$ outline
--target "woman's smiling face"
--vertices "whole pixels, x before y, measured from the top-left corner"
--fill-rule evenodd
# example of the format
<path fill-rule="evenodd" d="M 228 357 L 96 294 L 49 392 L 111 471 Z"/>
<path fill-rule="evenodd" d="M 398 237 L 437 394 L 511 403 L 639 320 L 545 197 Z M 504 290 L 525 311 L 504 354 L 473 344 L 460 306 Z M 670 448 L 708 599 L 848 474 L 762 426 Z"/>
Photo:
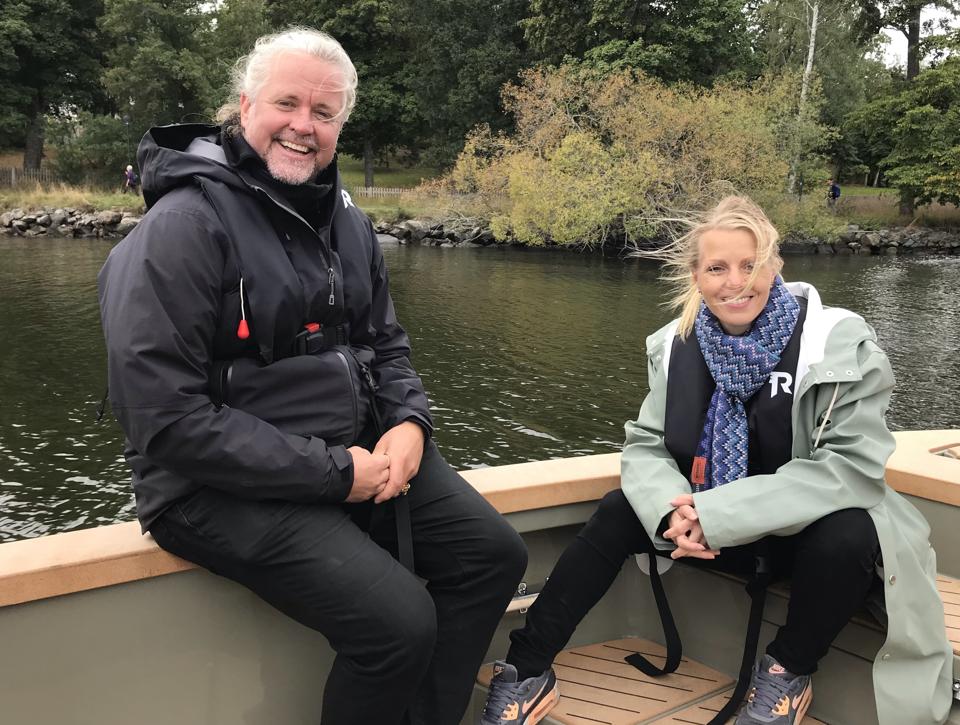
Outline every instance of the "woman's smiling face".
<path fill-rule="evenodd" d="M 768 266 L 761 268 L 751 284 L 747 284 L 754 269 L 756 258 L 756 242 L 752 234 L 744 229 L 728 229 L 718 228 L 704 232 L 700 237 L 698 261 L 692 275 L 707 307 L 716 316 L 725 332 L 731 335 L 742 335 L 748 332 L 753 322 L 766 306 L 776 273 Z"/>

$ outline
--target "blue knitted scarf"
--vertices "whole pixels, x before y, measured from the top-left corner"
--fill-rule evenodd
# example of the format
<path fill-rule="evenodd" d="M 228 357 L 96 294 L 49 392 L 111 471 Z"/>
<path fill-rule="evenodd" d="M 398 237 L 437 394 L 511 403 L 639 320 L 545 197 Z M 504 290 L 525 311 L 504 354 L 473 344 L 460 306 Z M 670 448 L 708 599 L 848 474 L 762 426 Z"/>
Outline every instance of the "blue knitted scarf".
<path fill-rule="evenodd" d="M 690 477 L 692 492 L 700 492 L 747 476 L 748 450 L 748 427 L 745 404 L 767 380 L 779 362 L 781 355 L 792 335 L 799 315 L 799 304 L 785 286 L 781 277 L 777 276 L 766 305 L 746 336 L 727 335 L 712 312 L 702 303 L 694 327 L 705 362 L 716 384 L 707 414 Z"/>

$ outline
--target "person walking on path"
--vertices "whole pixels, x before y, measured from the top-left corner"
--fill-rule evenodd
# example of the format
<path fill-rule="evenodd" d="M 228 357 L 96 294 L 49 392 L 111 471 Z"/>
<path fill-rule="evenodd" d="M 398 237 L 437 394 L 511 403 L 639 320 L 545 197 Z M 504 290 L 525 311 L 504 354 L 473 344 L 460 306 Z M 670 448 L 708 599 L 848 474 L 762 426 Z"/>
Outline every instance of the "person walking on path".
<path fill-rule="evenodd" d="M 831 179 L 827 181 L 828 187 L 826 195 L 828 208 L 832 211 L 836 212 L 836 207 L 841 194 L 840 186 L 836 183 L 834 179 Z"/>
<path fill-rule="evenodd" d="M 127 165 L 124 172 L 124 181 L 122 191 L 122 193 L 127 193 L 128 191 L 135 194 L 139 194 L 139 178 L 132 165 Z"/>

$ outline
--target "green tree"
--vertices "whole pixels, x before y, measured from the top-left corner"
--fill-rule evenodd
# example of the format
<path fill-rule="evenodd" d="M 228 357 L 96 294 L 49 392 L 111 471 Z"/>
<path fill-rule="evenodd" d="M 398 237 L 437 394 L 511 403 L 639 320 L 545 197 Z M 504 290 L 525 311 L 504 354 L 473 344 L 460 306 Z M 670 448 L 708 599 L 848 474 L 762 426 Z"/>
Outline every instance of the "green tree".
<path fill-rule="evenodd" d="M 105 0 L 105 12 L 101 22 L 102 29 L 110 44 L 106 54 L 109 67 L 103 75 L 103 84 L 115 104 L 119 117 L 127 122 L 131 139 L 135 141 L 151 126 L 208 117 L 214 94 L 211 86 L 210 61 L 208 56 L 211 16 L 203 3 L 193 0 Z"/>
<path fill-rule="evenodd" d="M 527 9 L 527 0 L 506 0 L 492 4 L 478 3 L 467 0 L 405 0 L 407 24 L 404 32 L 408 54 L 405 64 L 407 83 L 417 105 L 417 115 L 421 120 L 417 140 L 420 151 L 430 163 L 442 165 L 450 163 L 462 148 L 467 131 L 479 124 L 488 124 L 494 131 L 509 128 L 510 120 L 499 104 L 500 91 L 504 84 L 515 79 L 528 59 L 520 21 Z"/>
<path fill-rule="evenodd" d="M 820 7 L 812 58 L 810 58 L 812 0 L 770 0 L 760 7 L 758 13 L 758 48 L 765 71 L 775 74 L 802 69 L 810 59 L 813 72 L 821 79 L 824 98 L 824 120 L 830 125 L 837 126 L 842 118 L 866 101 L 866 92 L 876 84 L 878 76 L 884 75 L 882 63 L 874 58 L 878 43 L 875 37 L 863 38 L 858 34 L 858 9 L 838 0 L 819 3 Z"/>
<path fill-rule="evenodd" d="M 858 9 L 838 0 L 770 0 L 759 7 L 756 17 L 759 31 L 757 47 L 767 73 L 775 75 L 790 73 L 800 81 L 797 91 L 801 98 L 807 98 L 804 89 L 817 82 L 823 94 L 818 120 L 828 127 L 840 129 L 846 116 L 867 102 L 870 93 L 888 80 L 889 75 L 881 61 L 876 58 L 877 37 L 864 38 L 858 34 Z M 851 140 L 840 134 L 831 134 L 826 152 L 832 159 L 838 173 L 850 168 L 859 168 L 862 163 Z M 799 158 L 796 165 L 803 165 Z"/>
<path fill-rule="evenodd" d="M 901 211 L 906 214 L 912 213 L 915 205 L 929 203 L 934 200 L 946 203 L 960 204 L 960 88 L 960 58 L 952 55 L 936 66 L 924 70 L 904 89 L 892 96 L 876 100 L 853 115 L 850 120 L 851 125 L 863 129 L 878 151 L 888 151 L 880 162 L 890 183 L 900 189 Z"/>
<path fill-rule="evenodd" d="M 270 21 L 266 0 L 223 0 L 214 11 L 214 26 L 209 34 L 210 78 L 210 86 L 213 94 L 209 101 L 209 108 L 216 109 L 229 99 L 231 90 L 231 72 L 237 60 L 251 51 L 257 39 L 275 30 Z"/>
<path fill-rule="evenodd" d="M 5 100 L 0 115 L 0 137 L 24 141 L 24 168 L 38 169 L 43 156 L 45 121 L 47 115 L 57 116 L 94 105 L 103 98 L 99 92 L 100 56 L 96 20 L 103 10 L 100 0 L 3 0 L 0 4 L 0 90 Z"/>
<path fill-rule="evenodd" d="M 599 34 L 597 27 L 591 24 L 594 12 L 594 0 L 529 0 L 529 15 L 520 22 L 530 48 L 536 58 L 548 65 L 559 65 L 567 58 L 574 59 L 583 57 L 587 50 L 605 41 Z"/>
<path fill-rule="evenodd" d="M 735 72 L 754 73 L 746 0 L 580 0 L 561 10 L 557 0 L 532 0 L 530 16 L 523 22 L 531 47 L 549 61 L 556 62 L 563 57 L 582 60 L 601 71 L 611 72 L 626 68 L 637 69 L 667 81 L 691 81 L 698 84 L 708 84 L 718 77 Z"/>
<path fill-rule="evenodd" d="M 90 184 L 107 187 L 120 188 L 122 170 L 132 159 L 123 121 L 112 115 L 96 115 L 81 111 L 76 117 L 58 119 L 51 125 L 50 138 L 57 151 L 54 167 L 61 179 L 74 184 Z"/>
<path fill-rule="evenodd" d="M 874 35 L 882 28 L 893 29 L 903 34 L 907 41 L 906 78 L 910 80 L 916 77 L 920 71 L 920 65 L 922 52 L 921 13 L 925 8 L 932 7 L 950 11 L 955 15 L 960 7 L 955 0 L 859 0 L 861 30 L 867 35 Z"/>

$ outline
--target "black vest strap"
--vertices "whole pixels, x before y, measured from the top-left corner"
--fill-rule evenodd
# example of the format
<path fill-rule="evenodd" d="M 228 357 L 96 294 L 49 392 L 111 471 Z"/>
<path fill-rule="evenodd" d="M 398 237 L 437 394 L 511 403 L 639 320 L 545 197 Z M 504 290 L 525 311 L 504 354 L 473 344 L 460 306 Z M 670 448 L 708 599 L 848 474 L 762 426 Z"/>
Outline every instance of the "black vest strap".
<path fill-rule="evenodd" d="M 412 526 L 409 503 L 406 494 L 401 494 L 393 499 L 394 504 L 398 547 L 398 560 L 410 573 L 415 574 L 414 556 L 412 534 Z M 371 394 L 371 411 L 374 424 L 378 437 L 384 434 L 384 427 L 377 403 L 377 385 L 368 367 L 358 358 L 352 349 L 348 348 L 360 367 L 362 377 Z"/>
<path fill-rule="evenodd" d="M 741 662 L 737 683 L 729 701 L 707 725 L 725 725 L 741 704 L 748 688 L 756 656 L 767 590 L 772 574 L 766 540 L 755 543 L 755 573 L 745 586 L 751 598 L 751 606 Z M 662 668 L 658 668 L 642 655 L 635 653 L 625 657 L 625 661 L 651 678 L 673 673 L 678 667 L 682 657 L 682 644 L 667 600 L 654 556 L 650 554 L 650 574 L 651 586 L 661 620 L 666 646 L 666 659 Z"/>
<path fill-rule="evenodd" d="M 771 568 L 764 541 L 756 543 L 756 571 L 754 576 L 746 585 L 746 590 L 751 598 L 751 606 L 741 663 L 736 686 L 729 700 L 719 712 L 707 725 L 725 725 L 743 701 L 750 682 L 757 651 L 767 590 L 771 577 Z"/>
<path fill-rule="evenodd" d="M 666 646 L 666 659 L 662 668 L 658 668 L 642 655 L 637 653 L 626 656 L 625 661 L 650 677 L 657 677 L 672 673 L 677 669 L 682 657 L 682 643 L 672 615 L 666 595 L 664 591 L 656 560 L 656 555 L 651 553 L 649 565 L 651 585 L 661 620 Z"/>

